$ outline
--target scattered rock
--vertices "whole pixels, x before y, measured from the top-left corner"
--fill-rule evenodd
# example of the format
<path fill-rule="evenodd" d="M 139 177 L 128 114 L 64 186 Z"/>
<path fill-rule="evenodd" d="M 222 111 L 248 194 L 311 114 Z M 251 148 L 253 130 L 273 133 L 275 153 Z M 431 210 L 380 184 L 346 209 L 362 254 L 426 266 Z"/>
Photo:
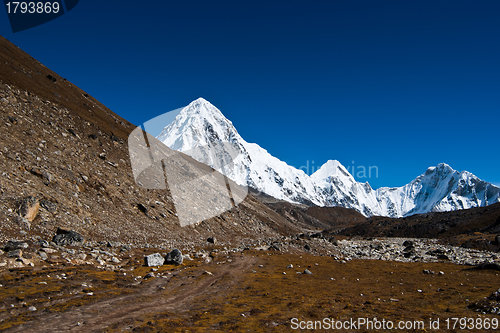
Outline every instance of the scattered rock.
<path fill-rule="evenodd" d="M 208 239 L 207 237 L 207 242 L 212 244 L 216 244 L 217 241 L 215 237 L 209 237 Z"/>
<path fill-rule="evenodd" d="M 144 257 L 144 265 L 148 267 L 157 266 L 161 266 L 164 264 L 165 260 L 159 253 L 155 253 Z"/>
<path fill-rule="evenodd" d="M 489 314 L 487 313 L 496 314 L 500 314 L 500 289 L 498 289 L 489 296 L 474 303 L 468 306 L 468 308 L 475 310 L 476 312 L 480 312 L 484 314 Z"/>
<path fill-rule="evenodd" d="M 38 199 L 32 196 L 28 196 L 22 200 L 21 204 L 19 208 L 19 215 L 24 218 L 31 222 L 35 219 L 38 213 L 40 205 Z"/>
<path fill-rule="evenodd" d="M 82 246 L 85 241 L 85 238 L 80 234 L 74 231 L 70 231 L 59 228 L 58 229 L 56 233 L 57 234 L 53 237 L 53 241 L 56 245 L 63 246 L 78 246 L 78 247 Z"/>
<path fill-rule="evenodd" d="M 293 264 L 291 264 L 286 267 L 289 268 L 289 269 L 294 267 Z"/>
<path fill-rule="evenodd" d="M 305 269 L 303 274 L 305 274 L 312 275 L 313 273 L 307 269 Z"/>
<path fill-rule="evenodd" d="M 31 306 L 27 309 L 32 312 L 38 311 L 37 310 L 37 308 L 35 306 Z"/>
<path fill-rule="evenodd" d="M 310 245 L 309 244 L 305 244 L 304 247 L 305 250 L 310 251 L 311 249 Z"/>
<path fill-rule="evenodd" d="M 170 264 L 181 265 L 183 262 L 183 257 L 181 251 L 177 249 L 173 249 L 171 252 L 166 255 L 165 260 L 165 264 Z"/>

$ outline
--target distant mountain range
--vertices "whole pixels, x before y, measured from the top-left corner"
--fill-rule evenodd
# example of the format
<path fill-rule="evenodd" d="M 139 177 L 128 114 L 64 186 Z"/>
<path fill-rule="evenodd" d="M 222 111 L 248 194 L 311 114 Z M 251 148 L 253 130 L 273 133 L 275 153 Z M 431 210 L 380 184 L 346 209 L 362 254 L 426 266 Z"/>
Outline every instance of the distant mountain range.
<path fill-rule="evenodd" d="M 357 182 L 344 166 L 336 160 L 330 160 L 310 176 L 278 159 L 256 144 L 246 142 L 239 134 L 231 122 L 214 106 L 203 98 L 199 98 L 183 109 L 171 124 L 167 125 L 157 138 L 170 148 L 187 154 L 199 161 L 215 168 L 239 184 L 251 187 L 273 197 L 291 202 L 333 207 L 338 206 L 354 209 L 366 216 L 375 216 L 401 217 L 421 213 L 450 211 L 485 206 L 500 202 L 500 188 L 477 177 L 466 171 L 459 172 L 452 169 L 448 164 L 442 163 L 435 167 L 430 167 L 421 175 L 408 184 L 401 187 L 372 189 L 368 182 L 364 183 Z"/>

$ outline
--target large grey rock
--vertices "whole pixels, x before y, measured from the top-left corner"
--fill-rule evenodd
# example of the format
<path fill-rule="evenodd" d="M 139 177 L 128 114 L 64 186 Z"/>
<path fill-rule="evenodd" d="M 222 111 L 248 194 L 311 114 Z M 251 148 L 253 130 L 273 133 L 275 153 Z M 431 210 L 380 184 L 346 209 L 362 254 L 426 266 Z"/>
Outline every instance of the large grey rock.
<path fill-rule="evenodd" d="M 55 236 L 53 237 L 53 241 L 56 245 L 61 246 L 82 246 L 85 241 L 85 238 L 80 234 L 74 231 L 70 231 L 59 228 L 58 229 Z"/>
<path fill-rule="evenodd" d="M 164 264 L 165 260 L 159 253 L 155 253 L 144 257 L 145 266 L 151 267 L 154 266 L 161 266 Z"/>
<path fill-rule="evenodd" d="M 171 252 L 166 255 L 165 260 L 165 264 L 169 264 L 180 265 L 183 263 L 183 257 L 181 251 L 177 249 L 173 249 Z"/>

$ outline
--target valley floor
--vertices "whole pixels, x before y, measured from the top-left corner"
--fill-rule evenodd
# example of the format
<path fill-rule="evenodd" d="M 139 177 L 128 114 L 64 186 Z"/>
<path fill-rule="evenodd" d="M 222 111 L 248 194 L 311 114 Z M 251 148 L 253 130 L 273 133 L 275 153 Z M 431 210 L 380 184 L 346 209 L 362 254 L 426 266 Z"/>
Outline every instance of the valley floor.
<path fill-rule="evenodd" d="M 288 332 L 313 325 L 324 330 L 339 321 L 347 325 L 368 319 L 375 326 L 377 321 L 397 325 L 401 322 L 407 325 L 404 331 L 460 331 L 460 321 L 453 330 L 454 318 L 473 318 L 475 327 L 465 331 L 485 331 L 477 326 L 498 323 L 499 315 L 476 312 L 474 306 L 494 307 L 497 302 L 484 300 L 498 289 L 500 284 L 499 272 L 495 270 L 470 270 L 470 266 L 441 262 L 405 262 L 355 259 L 348 261 L 339 261 L 330 256 L 316 256 L 307 252 L 289 252 L 249 250 L 237 252 L 211 252 L 211 261 L 201 258 L 186 261 L 180 266 L 165 265 L 157 269 L 141 265 L 144 253 L 153 253 L 151 249 L 134 251 L 129 262 L 120 269 L 104 270 L 91 265 L 74 266 L 69 264 L 4 269 L 0 274 L 0 330 L 4 332 L 118 332 L 123 331 L 146 332 Z M 357 325 L 340 331 L 370 331 L 368 326 Z M 425 330 L 419 327 L 423 322 Z"/>

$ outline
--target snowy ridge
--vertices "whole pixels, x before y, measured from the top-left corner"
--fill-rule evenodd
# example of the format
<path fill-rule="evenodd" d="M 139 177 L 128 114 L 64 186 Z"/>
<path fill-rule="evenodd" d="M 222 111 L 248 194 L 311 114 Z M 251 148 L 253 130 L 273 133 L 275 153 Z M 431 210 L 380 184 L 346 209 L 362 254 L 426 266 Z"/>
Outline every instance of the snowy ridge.
<path fill-rule="evenodd" d="M 184 152 L 199 161 L 216 169 L 239 184 L 251 187 L 279 199 L 300 203 L 313 204 L 321 206 L 340 206 L 357 210 L 366 216 L 376 215 L 394 217 L 400 217 L 420 213 L 457 210 L 489 205 L 500 201 L 500 188 L 481 180 L 467 171 L 458 172 L 443 163 L 429 169 L 410 183 L 401 187 L 372 189 L 368 182 L 364 183 L 357 182 L 344 166 L 336 160 L 330 160 L 310 176 L 278 159 L 256 144 L 246 142 L 239 134 L 231 122 L 214 106 L 202 98 L 198 98 L 183 109 L 171 124 L 167 125 L 157 138 L 172 149 Z"/>

